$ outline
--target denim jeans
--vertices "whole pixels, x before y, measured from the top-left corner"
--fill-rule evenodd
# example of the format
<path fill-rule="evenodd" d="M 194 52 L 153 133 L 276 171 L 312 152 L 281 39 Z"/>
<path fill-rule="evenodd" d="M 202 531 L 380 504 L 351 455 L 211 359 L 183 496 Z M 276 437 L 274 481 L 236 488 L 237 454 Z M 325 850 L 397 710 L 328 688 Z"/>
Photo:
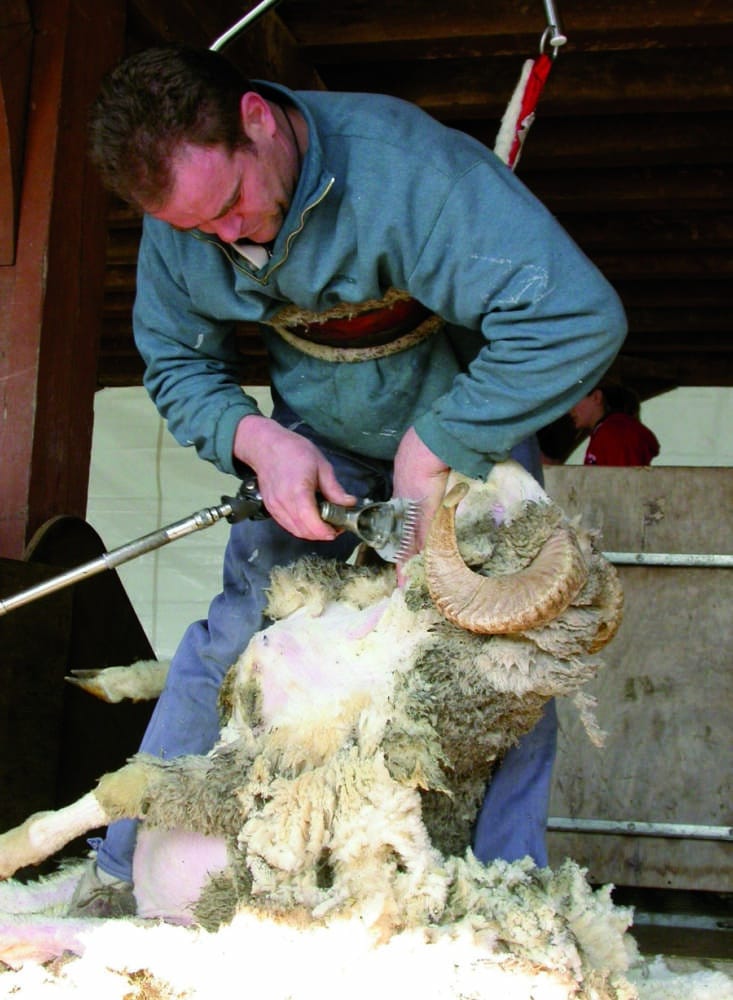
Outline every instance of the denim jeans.
<path fill-rule="evenodd" d="M 345 533 L 332 542 L 315 542 L 294 538 L 271 519 L 233 523 L 224 558 L 222 592 L 212 600 L 207 619 L 194 622 L 186 631 L 171 663 L 168 677 L 139 749 L 164 759 L 187 754 L 206 754 L 213 746 L 220 732 L 216 697 L 225 674 L 244 649 L 254 633 L 264 626 L 263 611 L 270 570 L 308 554 L 345 561 L 356 546 L 354 537 Z M 540 864 L 546 864 L 544 834 L 555 749 L 556 726 L 554 707 L 539 726 L 507 754 L 492 781 L 480 815 L 474 848 L 479 859 L 487 861 L 498 856 L 511 861 L 528 853 Z M 332 449 L 285 407 L 277 403 L 272 417 L 314 441 L 333 465 L 339 482 L 350 494 L 376 500 L 390 499 L 392 486 L 392 464 Z M 108 874 L 132 882 L 132 862 L 137 830 L 136 820 L 121 820 L 109 825 L 104 841 L 98 843 L 97 864 Z M 539 477 L 541 473 L 537 449 L 525 442 L 514 456 Z"/>

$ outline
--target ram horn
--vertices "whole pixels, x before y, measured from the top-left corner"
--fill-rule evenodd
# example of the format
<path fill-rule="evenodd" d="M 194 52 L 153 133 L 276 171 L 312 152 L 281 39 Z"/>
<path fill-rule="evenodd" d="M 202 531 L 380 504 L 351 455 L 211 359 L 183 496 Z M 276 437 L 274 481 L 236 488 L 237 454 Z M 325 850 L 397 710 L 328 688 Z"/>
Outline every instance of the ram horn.
<path fill-rule="evenodd" d="M 554 530 L 537 555 L 527 567 L 514 573 L 492 576 L 485 576 L 475 572 L 466 565 L 458 549 L 455 526 L 456 507 L 468 491 L 467 483 L 459 482 L 448 492 L 432 522 L 424 550 L 425 573 L 432 600 L 445 618 L 468 631 L 485 634 L 513 633 L 544 625 L 565 610 L 582 588 L 587 578 L 586 562 L 570 529 L 560 526 Z"/>

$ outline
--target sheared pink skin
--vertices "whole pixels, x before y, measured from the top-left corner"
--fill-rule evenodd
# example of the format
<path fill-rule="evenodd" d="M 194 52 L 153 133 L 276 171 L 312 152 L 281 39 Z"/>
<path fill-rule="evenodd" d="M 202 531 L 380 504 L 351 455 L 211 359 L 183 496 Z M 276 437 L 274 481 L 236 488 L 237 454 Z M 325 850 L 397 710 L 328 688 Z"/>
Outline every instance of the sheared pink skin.
<path fill-rule="evenodd" d="M 81 941 L 83 933 L 88 933 L 92 921 L 61 918 L 36 919 L 25 917 L 23 923 L 0 923 L 0 961 L 13 969 L 18 969 L 27 962 L 42 963 L 59 957 L 65 953 L 81 956 L 85 949 Z"/>
<path fill-rule="evenodd" d="M 171 923 L 190 925 L 193 921 L 193 907 L 210 875 L 223 869 L 227 863 L 226 847 L 222 839 L 179 830 L 141 829 L 132 867 L 139 917 L 165 919 Z M 104 922 L 100 919 L 77 919 L 61 916 L 38 917 L 33 911 L 39 912 L 46 906 L 67 904 L 80 875 L 79 869 L 67 878 L 46 883 L 19 885 L 16 900 L 5 894 L 3 919 L 0 923 L 0 962 L 15 970 L 28 962 L 44 963 L 68 953 L 80 956 L 84 953 L 84 936 L 94 926 Z"/>
<path fill-rule="evenodd" d="M 279 621 L 254 637 L 248 649 L 252 672 L 260 678 L 262 692 L 262 715 L 267 724 L 273 724 L 294 699 L 306 697 L 310 702 L 319 691 L 332 698 L 345 691 L 345 676 L 353 673 L 351 681 L 346 683 L 346 687 L 350 692 L 360 685 L 358 654 L 358 645 L 378 627 L 389 602 L 384 599 L 376 605 L 360 610 L 343 606 L 331 606 L 321 615 L 310 618 L 299 617 L 295 626 L 290 620 Z M 372 681 L 362 677 L 361 683 L 368 687 Z"/>
<path fill-rule="evenodd" d="M 193 908 L 210 876 L 224 869 L 227 863 L 226 845 L 223 839 L 181 830 L 143 829 L 139 833 L 133 864 L 133 877 L 138 916 L 145 918 L 161 918 L 172 923 L 188 925 L 193 922 Z"/>
<path fill-rule="evenodd" d="M 346 634 L 347 639 L 357 641 L 364 638 L 377 627 L 386 609 L 386 602 L 383 601 L 375 605 L 367 608 L 362 612 L 359 613 L 355 626 L 348 630 Z"/>
<path fill-rule="evenodd" d="M 46 910 L 56 910 L 62 914 L 68 905 L 81 873 L 81 865 L 47 879 L 22 883 L 4 883 L 2 894 L 2 918 L 0 922 L 0 962 L 15 970 L 27 962 L 42 963 L 59 957 L 65 953 L 83 955 L 82 936 L 95 921 L 68 918 L 61 916 L 39 916 Z"/>

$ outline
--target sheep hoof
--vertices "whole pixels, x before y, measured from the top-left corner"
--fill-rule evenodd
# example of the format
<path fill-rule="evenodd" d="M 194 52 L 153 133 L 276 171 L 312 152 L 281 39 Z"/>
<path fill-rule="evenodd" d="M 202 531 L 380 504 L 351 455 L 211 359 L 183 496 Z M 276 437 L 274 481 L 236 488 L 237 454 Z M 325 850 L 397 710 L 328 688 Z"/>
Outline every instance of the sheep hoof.
<path fill-rule="evenodd" d="M 72 670 L 71 675 L 64 678 L 65 681 L 108 703 L 113 703 L 120 700 L 115 694 L 108 691 L 104 683 L 103 675 L 105 671 L 101 670 L 90 669 L 88 670 Z"/>

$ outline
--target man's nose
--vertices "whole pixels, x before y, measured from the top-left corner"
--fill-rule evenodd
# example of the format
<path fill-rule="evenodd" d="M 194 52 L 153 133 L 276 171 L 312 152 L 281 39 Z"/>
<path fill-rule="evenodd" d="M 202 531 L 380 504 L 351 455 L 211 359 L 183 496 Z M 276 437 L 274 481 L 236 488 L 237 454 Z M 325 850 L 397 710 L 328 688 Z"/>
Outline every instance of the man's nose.
<path fill-rule="evenodd" d="M 214 233 L 224 242 L 234 242 L 242 236 L 241 227 L 241 220 L 233 213 L 229 213 L 222 218 L 211 223 L 211 227 Z"/>

